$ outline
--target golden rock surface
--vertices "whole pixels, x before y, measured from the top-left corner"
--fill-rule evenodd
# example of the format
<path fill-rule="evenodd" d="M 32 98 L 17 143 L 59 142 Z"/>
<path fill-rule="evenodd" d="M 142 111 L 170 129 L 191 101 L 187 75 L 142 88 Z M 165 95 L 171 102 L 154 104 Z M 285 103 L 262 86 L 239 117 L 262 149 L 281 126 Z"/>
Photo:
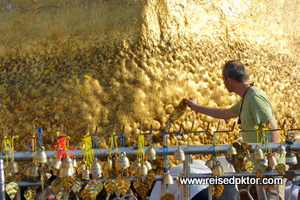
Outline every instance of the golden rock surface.
<path fill-rule="evenodd" d="M 48 150 L 61 124 L 65 127 L 65 132 L 71 136 L 71 143 L 77 144 L 85 133 L 88 124 L 93 131 L 97 125 L 101 133 L 100 147 L 107 147 L 108 136 L 115 126 L 120 133 L 122 125 L 126 125 L 124 133 L 128 136 L 138 133 L 139 122 L 143 122 L 144 131 L 149 130 L 151 123 L 158 130 L 163 129 L 170 114 L 184 97 L 196 97 L 199 104 L 215 107 L 229 107 L 240 99 L 235 95 L 228 93 L 224 86 L 221 73 L 223 64 L 229 59 L 239 59 L 246 65 L 251 81 L 267 93 L 271 100 L 277 120 L 281 126 L 285 118 L 290 123 L 292 118 L 298 119 L 300 115 L 298 99 L 299 93 L 300 11 L 299 0 L 266 1 L 256 0 L 251 1 L 245 0 L 206 1 L 194 0 L 140 0 L 105 0 L 101 1 L 91 0 L 45 0 L 41 1 L 33 0 L 23 1 L 12 1 L 12 10 L 4 1 L 0 2 L 0 97 L 0 127 L 3 133 L 5 125 L 21 136 L 15 149 L 23 151 L 29 142 L 33 124 L 44 129 L 44 141 Z M 171 125 L 170 131 L 178 131 L 180 123 L 188 130 L 191 126 L 191 121 L 195 121 L 194 129 L 200 130 L 206 127 L 207 122 L 212 122 L 212 129 L 216 129 L 218 120 L 187 110 L 184 115 Z M 191 142 L 199 145 L 212 143 L 212 134 L 192 135 Z M 237 132 L 230 135 L 223 134 L 219 142 L 228 143 L 237 138 Z M 135 136 L 126 138 L 126 145 L 130 146 L 137 141 Z M 226 129 L 234 123 L 230 120 L 221 123 L 221 129 Z M 176 137 L 171 136 L 168 140 L 171 146 L 177 144 Z M 183 137 L 182 145 L 188 144 L 187 138 Z M 160 139 L 154 146 L 159 145 Z M 294 125 L 299 127 L 299 122 Z"/>

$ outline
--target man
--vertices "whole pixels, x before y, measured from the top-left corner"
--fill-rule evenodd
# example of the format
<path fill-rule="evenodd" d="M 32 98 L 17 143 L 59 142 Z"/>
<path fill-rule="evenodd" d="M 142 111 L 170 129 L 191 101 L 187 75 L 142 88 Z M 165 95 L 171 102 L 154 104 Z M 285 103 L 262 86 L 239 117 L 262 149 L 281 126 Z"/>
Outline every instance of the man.
<path fill-rule="evenodd" d="M 250 85 L 249 82 L 244 65 L 240 62 L 235 60 L 231 60 L 226 63 L 223 69 L 223 78 L 226 89 L 230 92 L 233 92 L 239 95 L 242 99 L 242 100 L 230 108 L 226 109 L 220 108 L 211 108 L 198 105 L 195 98 L 185 98 L 184 100 L 190 108 L 197 112 L 208 115 L 212 117 L 223 119 L 228 119 L 238 117 L 240 117 L 242 129 L 253 129 L 255 125 L 257 125 L 263 122 L 270 124 L 271 129 L 277 129 L 276 121 L 272 109 L 272 107 L 268 99 L 267 95 L 256 87 Z M 252 143 L 260 143 L 260 138 L 257 142 L 256 134 L 252 133 L 242 133 L 243 140 Z M 280 135 L 277 131 L 272 133 L 272 142 L 280 142 Z"/>
<path fill-rule="evenodd" d="M 212 117 L 223 119 L 227 119 L 239 117 L 239 122 L 241 123 L 242 129 L 246 130 L 249 129 L 254 129 L 254 126 L 263 123 L 269 124 L 271 129 L 277 129 L 276 121 L 273 113 L 271 104 L 268 99 L 267 95 L 256 87 L 249 83 L 248 77 L 244 65 L 240 61 L 232 60 L 227 62 L 224 66 L 222 74 L 224 82 L 226 88 L 229 92 L 233 92 L 243 98 L 239 102 L 230 108 L 225 109 L 223 108 L 213 108 L 197 105 L 197 102 L 195 98 L 185 98 L 184 101 L 191 109 L 197 112 L 208 115 Z M 246 132 L 242 134 L 243 141 L 251 143 L 261 143 L 261 134 L 257 139 L 256 132 Z M 280 141 L 280 135 L 278 131 L 271 132 L 272 137 L 271 138 L 272 142 L 279 143 Z M 269 191 L 267 192 L 268 200 L 273 199 L 277 199 L 276 192 Z M 257 187 L 258 193 L 258 198 L 263 200 L 262 194 L 261 187 Z M 280 187 L 281 192 L 280 196 L 282 200 L 284 199 L 284 187 Z"/>

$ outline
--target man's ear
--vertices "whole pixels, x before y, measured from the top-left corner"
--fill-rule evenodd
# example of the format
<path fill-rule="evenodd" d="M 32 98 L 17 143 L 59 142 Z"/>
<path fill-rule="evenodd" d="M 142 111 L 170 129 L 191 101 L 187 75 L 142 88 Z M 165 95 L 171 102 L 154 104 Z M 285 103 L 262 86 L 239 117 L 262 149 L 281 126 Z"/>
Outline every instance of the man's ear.
<path fill-rule="evenodd" d="M 232 79 L 227 77 L 226 78 L 227 82 L 230 84 L 232 84 Z"/>

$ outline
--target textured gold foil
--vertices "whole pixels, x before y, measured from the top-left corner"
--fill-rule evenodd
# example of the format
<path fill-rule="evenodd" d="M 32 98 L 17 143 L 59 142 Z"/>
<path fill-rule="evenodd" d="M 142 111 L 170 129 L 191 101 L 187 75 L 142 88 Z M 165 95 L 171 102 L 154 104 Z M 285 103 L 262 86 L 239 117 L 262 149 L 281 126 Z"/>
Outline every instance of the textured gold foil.
<path fill-rule="evenodd" d="M 250 2 L 246 0 L 217 1 L 155 0 L 140 1 L 128 0 L 123 1 L 47 0 L 43 1 L 30 0 L 26 1 L 12 1 L 12 10 L 6 10 L 6 2 L 1 2 L 0 18 L 3 19 L 0 28 L 0 127 L 3 131 L 5 126 L 14 127 L 14 133 L 20 135 L 20 145 L 16 146 L 16 151 L 25 150 L 29 140 L 26 136 L 32 132 L 32 124 L 43 128 L 45 135 L 43 142 L 48 150 L 61 124 L 71 139 L 70 143 L 78 143 L 89 125 L 93 131 L 98 124 L 100 134 L 99 147 L 107 147 L 106 141 L 114 126 L 121 132 L 122 125 L 126 125 L 126 146 L 132 146 L 136 141 L 135 137 L 129 137 L 138 132 L 139 122 L 144 122 L 143 131 L 148 131 L 151 124 L 158 130 L 164 126 L 169 115 L 184 97 L 195 97 L 201 105 L 227 108 L 236 103 L 239 97 L 226 91 L 222 78 L 222 67 L 227 60 L 234 59 L 241 60 L 246 66 L 251 82 L 266 92 L 272 103 L 274 112 L 280 126 L 285 118 L 289 127 L 292 118 L 299 118 L 299 105 L 297 101 L 299 94 L 299 75 L 300 30 L 299 1 L 255 0 Z M 195 121 L 195 130 L 204 129 L 207 122 L 212 122 L 211 128 L 217 128 L 217 119 L 195 113 L 188 108 L 185 114 L 171 124 L 170 131 L 178 131 L 181 123 Z M 204 134 L 191 137 L 191 144 L 211 144 L 212 136 Z M 237 133 L 223 134 L 220 143 L 230 143 L 237 137 Z M 220 129 L 226 129 L 234 123 L 230 120 L 222 123 Z M 176 145 L 176 138 L 169 137 L 168 144 Z M 188 141 L 183 141 L 181 145 L 186 145 Z M 203 155 L 201 159 L 209 159 Z M 159 145 L 160 140 L 153 145 Z M 295 125 L 300 126 L 297 120 Z"/>

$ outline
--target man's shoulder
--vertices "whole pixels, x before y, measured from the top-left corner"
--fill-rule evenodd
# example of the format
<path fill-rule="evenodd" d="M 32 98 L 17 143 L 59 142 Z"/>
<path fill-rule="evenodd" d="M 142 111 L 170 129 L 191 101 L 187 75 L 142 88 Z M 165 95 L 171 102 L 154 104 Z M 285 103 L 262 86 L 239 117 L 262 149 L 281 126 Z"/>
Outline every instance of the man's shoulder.
<path fill-rule="evenodd" d="M 267 98 L 268 100 L 267 95 L 265 92 L 258 88 L 254 86 L 252 87 L 250 87 L 249 90 L 250 90 L 249 94 L 249 98 L 262 97 Z"/>
<path fill-rule="evenodd" d="M 264 93 L 264 91 L 263 91 L 257 87 L 255 86 L 253 86 L 248 89 L 254 93 Z"/>
<path fill-rule="evenodd" d="M 248 97 L 248 102 L 254 104 L 261 104 L 268 105 L 266 104 L 270 105 L 270 101 L 266 93 L 263 91 L 255 87 L 251 87 L 251 92 Z"/>

